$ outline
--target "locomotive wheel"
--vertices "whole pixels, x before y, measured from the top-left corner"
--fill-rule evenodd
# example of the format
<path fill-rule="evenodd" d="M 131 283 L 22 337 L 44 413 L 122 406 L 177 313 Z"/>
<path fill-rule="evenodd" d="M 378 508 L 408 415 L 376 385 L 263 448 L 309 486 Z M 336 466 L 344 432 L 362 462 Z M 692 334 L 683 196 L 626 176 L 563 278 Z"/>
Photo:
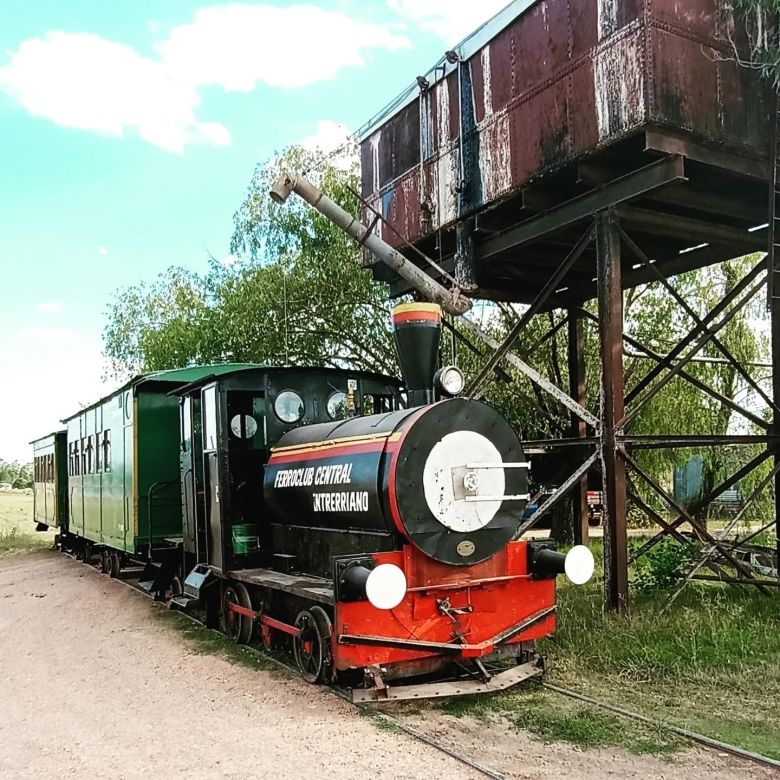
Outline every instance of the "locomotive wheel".
<path fill-rule="evenodd" d="M 106 574 L 110 574 L 111 563 L 109 554 L 103 549 L 100 556 L 100 569 L 101 573 Z"/>
<path fill-rule="evenodd" d="M 295 619 L 295 627 L 301 632 L 293 638 L 293 647 L 295 660 L 302 677 L 309 683 L 315 684 L 323 681 L 326 674 L 326 647 L 317 620 L 310 610 L 302 610 Z"/>
<path fill-rule="evenodd" d="M 118 578 L 121 568 L 121 563 L 118 552 L 111 552 L 109 556 L 110 566 L 108 574 L 112 578 Z"/>
<path fill-rule="evenodd" d="M 316 621 L 323 647 L 323 667 L 322 680 L 325 682 L 333 682 L 335 678 L 333 670 L 332 649 L 332 623 L 330 618 L 326 611 L 320 606 L 313 606 L 310 610 Z"/>
<path fill-rule="evenodd" d="M 231 585 L 224 589 L 222 601 L 221 620 L 222 631 L 235 642 L 239 642 L 239 638 L 241 631 L 240 625 L 242 617 L 229 609 L 230 605 L 239 605 L 239 598 L 235 590 Z"/>
<path fill-rule="evenodd" d="M 249 644 L 252 637 L 253 627 L 253 619 L 239 614 L 240 620 L 240 635 L 238 641 L 241 644 Z M 235 583 L 235 589 L 239 599 L 239 604 L 243 607 L 249 609 L 254 609 L 250 595 L 248 590 L 243 583 Z"/>
<path fill-rule="evenodd" d="M 252 620 L 229 609 L 230 604 L 251 608 L 251 604 L 247 590 L 241 583 L 227 586 L 224 590 L 222 605 L 222 631 L 237 644 L 247 644 L 251 638 L 252 628 Z"/>

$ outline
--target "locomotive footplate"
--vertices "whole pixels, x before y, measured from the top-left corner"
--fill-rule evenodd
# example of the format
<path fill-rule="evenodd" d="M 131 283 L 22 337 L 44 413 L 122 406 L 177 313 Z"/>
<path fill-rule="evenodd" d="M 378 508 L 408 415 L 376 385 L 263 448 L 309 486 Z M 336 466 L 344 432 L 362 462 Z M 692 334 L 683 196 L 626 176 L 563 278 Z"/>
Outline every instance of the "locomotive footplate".
<path fill-rule="evenodd" d="M 526 680 L 544 674 L 544 666 L 542 657 L 537 655 L 534 659 L 493 675 L 488 680 L 468 678 L 436 682 L 397 686 L 392 686 L 385 683 L 381 676 L 381 670 L 373 668 L 370 673 L 374 681 L 374 687 L 365 689 L 356 688 L 351 690 L 351 700 L 355 703 L 366 703 L 378 704 L 389 701 L 447 697 L 500 691 Z"/>
<path fill-rule="evenodd" d="M 316 603 L 334 604 L 332 581 L 323 578 L 299 574 L 289 574 L 268 569 L 258 569 L 233 570 L 228 573 L 228 578 L 241 582 L 284 592 L 292 594 Z"/>

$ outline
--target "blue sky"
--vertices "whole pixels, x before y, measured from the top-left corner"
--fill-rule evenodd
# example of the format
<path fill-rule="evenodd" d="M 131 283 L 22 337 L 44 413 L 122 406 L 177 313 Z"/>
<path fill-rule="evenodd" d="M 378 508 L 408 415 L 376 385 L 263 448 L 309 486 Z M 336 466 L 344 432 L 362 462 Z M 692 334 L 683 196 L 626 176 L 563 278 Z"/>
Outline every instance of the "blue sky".
<path fill-rule="evenodd" d="M 507 3 L 503 0 L 320 0 L 217 3 L 162 0 L 3 0 L 0 9 L 0 234 L 2 238 L 0 320 L 3 336 L 0 391 L 0 458 L 28 458 L 28 440 L 58 427 L 58 419 L 103 393 L 101 339 L 107 301 L 115 289 L 152 278 L 172 264 L 205 270 L 209 251 L 218 258 L 227 256 L 234 209 L 239 205 L 253 167 L 290 143 L 335 144 L 345 126 L 353 131 L 465 35 Z"/>

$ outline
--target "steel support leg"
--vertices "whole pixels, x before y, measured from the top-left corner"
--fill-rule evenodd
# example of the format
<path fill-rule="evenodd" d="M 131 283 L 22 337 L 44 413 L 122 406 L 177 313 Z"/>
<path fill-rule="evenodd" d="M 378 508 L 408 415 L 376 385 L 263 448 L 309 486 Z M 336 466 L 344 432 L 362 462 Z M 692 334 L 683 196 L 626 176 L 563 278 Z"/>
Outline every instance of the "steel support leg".
<path fill-rule="evenodd" d="M 597 215 L 597 278 L 599 325 L 602 370 L 601 393 L 601 458 L 603 482 L 604 512 L 604 597 L 606 609 L 624 612 L 628 609 L 628 577 L 626 511 L 626 464 L 617 449 L 616 436 L 620 433 L 616 428 L 624 416 L 623 337 L 623 303 L 621 279 L 620 233 L 615 213 L 610 210 Z"/>
<path fill-rule="evenodd" d="M 773 397 L 776 407 L 780 401 L 780 297 L 770 297 L 772 367 L 772 383 Z M 780 561 L 780 471 L 774 477 L 774 514 L 776 537 L 776 548 L 777 560 Z M 780 464 L 780 447 L 775 439 L 770 445 L 770 449 L 773 453 L 775 468 Z M 777 435 L 780 430 L 780 414 L 775 410 L 773 418 L 773 427 L 772 434 Z M 773 296 L 780 296 L 780 290 L 774 289 Z M 770 269 L 769 274 L 771 279 L 773 269 Z"/>
<path fill-rule="evenodd" d="M 568 335 L 568 355 L 569 395 L 582 406 L 587 406 L 583 330 L 583 322 L 576 309 L 568 311 L 567 323 Z M 575 487 L 572 494 L 572 502 L 574 538 L 575 544 L 588 544 L 589 532 L 587 493 L 588 478 L 586 473 Z M 572 413 L 571 418 L 571 434 L 573 438 L 587 438 L 587 427 L 585 421 Z"/>

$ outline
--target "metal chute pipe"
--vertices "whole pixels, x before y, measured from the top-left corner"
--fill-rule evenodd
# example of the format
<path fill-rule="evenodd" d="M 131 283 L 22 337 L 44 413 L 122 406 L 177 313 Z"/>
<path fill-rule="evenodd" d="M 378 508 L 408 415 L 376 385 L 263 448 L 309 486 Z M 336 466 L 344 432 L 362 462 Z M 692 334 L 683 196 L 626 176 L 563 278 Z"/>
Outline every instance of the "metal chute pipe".
<path fill-rule="evenodd" d="M 293 192 L 317 210 L 388 266 L 428 300 L 439 304 L 447 312 L 458 317 L 471 309 L 471 301 L 458 290 L 449 290 L 440 284 L 372 232 L 361 222 L 353 217 L 303 176 L 293 176 L 286 172 L 281 174 L 269 194 L 276 204 L 283 204 Z"/>

